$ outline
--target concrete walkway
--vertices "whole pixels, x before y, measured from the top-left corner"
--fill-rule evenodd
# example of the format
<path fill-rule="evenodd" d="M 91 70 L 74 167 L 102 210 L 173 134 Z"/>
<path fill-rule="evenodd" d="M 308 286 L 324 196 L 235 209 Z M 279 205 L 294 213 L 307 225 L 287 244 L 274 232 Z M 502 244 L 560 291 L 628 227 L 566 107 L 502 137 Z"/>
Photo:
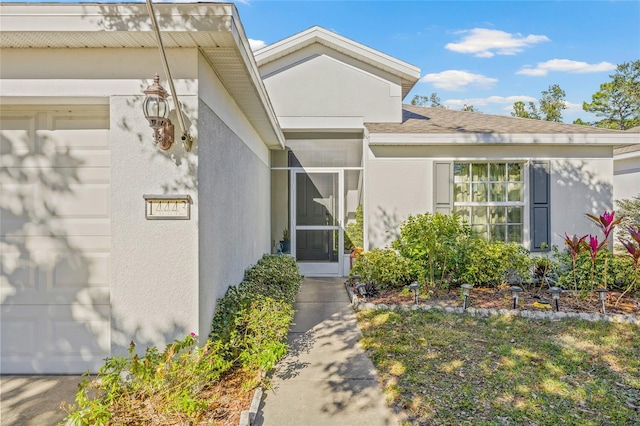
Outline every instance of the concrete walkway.
<path fill-rule="evenodd" d="M 351 426 L 376 426 L 397 425 L 398 421 L 387 406 L 372 363 L 357 343 L 361 335 L 344 286 L 344 279 L 328 278 L 305 278 L 295 306 L 296 312 L 293 325 L 289 334 L 290 352 L 277 366 L 272 379 L 273 388 L 265 391 L 254 425 L 269 426 Z"/>
<path fill-rule="evenodd" d="M 80 376 L 0 376 L 0 426 L 43 426 L 56 425 L 65 418 L 67 414 L 59 407 L 62 401 L 73 404 L 78 390 L 78 385 L 84 378 Z"/>

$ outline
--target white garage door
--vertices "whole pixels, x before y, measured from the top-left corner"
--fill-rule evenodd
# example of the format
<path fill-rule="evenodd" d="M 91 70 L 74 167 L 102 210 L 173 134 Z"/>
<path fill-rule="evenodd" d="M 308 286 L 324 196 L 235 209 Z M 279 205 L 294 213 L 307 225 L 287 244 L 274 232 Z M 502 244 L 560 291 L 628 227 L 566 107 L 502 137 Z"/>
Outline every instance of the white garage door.
<path fill-rule="evenodd" d="M 3 106 L 0 112 L 0 261 L 0 307 L 1 361 L 0 370 L 3 374 L 16 373 L 79 373 L 89 370 L 96 371 L 110 351 L 110 157 L 108 141 L 109 116 L 107 106 L 73 106 L 60 107 L 33 107 Z"/>

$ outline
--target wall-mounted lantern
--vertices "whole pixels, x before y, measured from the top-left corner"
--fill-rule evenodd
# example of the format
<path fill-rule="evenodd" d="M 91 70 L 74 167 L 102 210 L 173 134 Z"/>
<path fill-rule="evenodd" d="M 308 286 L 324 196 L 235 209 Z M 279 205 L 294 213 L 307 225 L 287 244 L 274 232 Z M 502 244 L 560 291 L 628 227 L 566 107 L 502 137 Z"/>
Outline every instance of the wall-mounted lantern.
<path fill-rule="evenodd" d="M 143 103 L 143 111 L 146 118 L 149 122 L 150 126 L 153 130 L 154 143 L 158 145 L 163 150 L 168 150 L 172 145 L 174 141 L 174 127 L 169 119 L 170 106 L 168 100 L 168 92 L 159 84 L 159 75 L 156 73 L 154 77 L 154 81 L 152 85 L 148 86 L 144 92 L 146 96 Z"/>

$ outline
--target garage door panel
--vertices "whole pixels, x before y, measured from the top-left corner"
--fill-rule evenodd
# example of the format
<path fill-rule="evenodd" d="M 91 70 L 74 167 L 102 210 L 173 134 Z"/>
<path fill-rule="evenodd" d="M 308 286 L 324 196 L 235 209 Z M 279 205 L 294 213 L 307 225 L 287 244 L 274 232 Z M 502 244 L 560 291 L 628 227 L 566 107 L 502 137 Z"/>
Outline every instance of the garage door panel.
<path fill-rule="evenodd" d="M 9 374 L 30 373 L 44 373 L 52 371 L 63 373 L 81 373 L 89 369 L 97 369 L 108 355 L 110 343 L 108 337 L 110 320 L 108 306 L 94 306 L 77 309 L 75 305 L 28 305 L 18 307 L 2 307 L 2 371 Z"/>
<path fill-rule="evenodd" d="M 111 234 L 109 121 L 108 106 L 39 106 L 26 111 L 24 106 L 4 106 L 0 106 L 0 166 L 0 288 L 2 340 L 2 371 L 8 373 L 78 373 L 88 370 L 97 371 L 110 351 L 110 262 Z"/>
<path fill-rule="evenodd" d="M 78 301 L 80 296 L 84 297 L 85 303 L 109 304 L 111 256 L 108 248 L 88 249 L 82 247 L 76 251 L 52 250 L 36 250 L 28 255 L 13 247 L 4 251 L 0 257 L 2 261 L 2 274 L 3 278 L 0 283 L 2 291 L 2 303 L 7 303 L 23 305 L 34 304 L 48 304 L 53 302 L 67 304 Z M 89 236 L 79 237 L 89 242 L 93 242 Z M 97 241 L 106 237 L 97 237 Z"/>
<path fill-rule="evenodd" d="M 51 205 L 55 206 L 55 218 L 108 218 L 110 214 L 110 185 L 104 184 L 91 184 L 77 185 L 73 184 L 69 185 L 68 192 L 53 192 L 50 197 Z"/>

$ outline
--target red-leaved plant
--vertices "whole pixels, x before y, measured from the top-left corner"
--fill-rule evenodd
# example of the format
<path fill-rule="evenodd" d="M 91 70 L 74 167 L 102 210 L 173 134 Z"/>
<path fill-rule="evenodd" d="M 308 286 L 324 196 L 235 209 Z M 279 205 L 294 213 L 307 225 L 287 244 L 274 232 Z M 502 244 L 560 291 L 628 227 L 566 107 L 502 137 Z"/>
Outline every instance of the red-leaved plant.
<path fill-rule="evenodd" d="M 628 253 L 633 259 L 634 274 L 634 278 L 631 283 L 618 299 L 618 302 L 632 288 L 636 290 L 638 274 L 638 270 L 640 261 L 640 223 L 635 226 L 628 226 L 627 229 L 632 239 L 631 241 L 627 240 L 619 239 L 622 244 L 626 249 Z"/>
<path fill-rule="evenodd" d="M 587 234 L 579 238 L 575 234 L 570 238 L 565 232 L 565 245 L 570 252 L 572 259 L 573 275 L 574 287 L 577 293 L 576 267 L 577 263 L 577 259 L 580 254 L 588 247 L 585 241 L 587 237 Z"/>
<path fill-rule="evenodd" d="M 597 237 L 592 237 L 590 234 L 589 248 L 592 262 L 591 281 L 591 289 L 594 289 L 594 276 L 595 262 L 598 251 L 607 244 L 607 240 L 617 224 L 621 223 L 621 219 L 615 220 L 615 211 L 604 211 L 602 215 L 598 216 L 592 215 L 587 213 L 586 216 L 594 222 L 600 228 L 604 235 L 603 241 L 599 244 Z M 608 260 L 609 256 L 605 256 L 605 260 L 603 282 L 602 284 L 603 288 L 607 288 L 608 268 Z"/>

